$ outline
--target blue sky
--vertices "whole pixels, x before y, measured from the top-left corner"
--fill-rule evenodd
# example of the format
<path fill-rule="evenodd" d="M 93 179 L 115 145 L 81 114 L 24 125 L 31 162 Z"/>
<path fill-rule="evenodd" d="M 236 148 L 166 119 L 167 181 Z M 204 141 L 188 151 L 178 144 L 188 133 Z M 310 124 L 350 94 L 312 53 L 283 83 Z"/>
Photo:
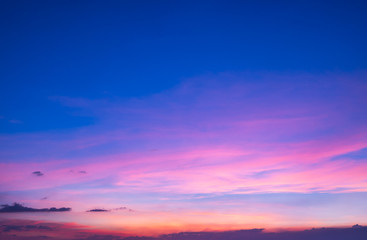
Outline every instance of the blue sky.
<path fill-rule="evenodd" d="M 124 98 L 146 96 L 174 87 L 184 79 L 209 73 L 254 71 L 287 72 L 321 72 L 362 70 L 366 68 L 367 43 L 365 4 L 361 1 L 177 1 L 3 1 L 1 9 L 1 55 L 0 60 L 2 67 L 0 74 L 2 80 L 1 95 L 1 117 L 1 132 L 7 133 L 70 128 L 91 124 L 93 119 L 81 116 L 71 118 L 69 109 L 63 109 L 49 97 L 56 96 L 85 97 L 89 98 L 120 97 Z"/>
<path fill-rule="evenodd" d="M 22 212 L 16 218 L 25 221 L 41 221 L 62 224 L 72 222 L 95 229 L 106 229 L 129 235 L 139 234 L 150 235 L 183 231 L 224 230 L 251 228 L 303 228 L 327 226 L 350 226 L 357 223 L 366 224 L 367 162 L 367 13 L 367 4 L 362 1 L 20 1 L 1 1 L 0 10 L 0 80 L 0 205 L 18 202 L 33 209 L 71 207 L 71 212 L 30 214 Z M 1 221 L 15 220 L 14 213 L 0 213 Z M 109 209 L 94 218 L 90 209 Z"/>

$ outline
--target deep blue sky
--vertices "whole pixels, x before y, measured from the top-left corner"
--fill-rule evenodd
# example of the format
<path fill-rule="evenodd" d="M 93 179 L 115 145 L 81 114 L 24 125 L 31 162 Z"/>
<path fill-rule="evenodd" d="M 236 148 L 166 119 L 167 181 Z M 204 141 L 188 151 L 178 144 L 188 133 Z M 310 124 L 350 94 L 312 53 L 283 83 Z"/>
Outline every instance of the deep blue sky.
<path fill-rule="evenodd" d="M 363 1 L 1 1 L 0 14 L 1 34 L 0 77 L 1 81 L 0 132 L 24 132 L 75 127 L 91 123 L 92 119 L 72 116 L 49 97 L 56 96 L 83 97 L 94 99 L 114 96 L 124 98 L 145 96 L 173 87 L 183 79 L 209 73 L 254 71 L 299 72 L 347 72 L 367 69 L 367 32 L 367 4 Z"/>

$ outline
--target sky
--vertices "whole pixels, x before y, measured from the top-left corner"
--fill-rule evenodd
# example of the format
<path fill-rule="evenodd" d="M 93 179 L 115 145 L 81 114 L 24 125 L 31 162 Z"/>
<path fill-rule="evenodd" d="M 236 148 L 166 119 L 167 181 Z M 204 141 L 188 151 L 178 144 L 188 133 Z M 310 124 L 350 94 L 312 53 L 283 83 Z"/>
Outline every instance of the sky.
<path fill-rule="evenodd" d="M 0 14 L 0 82 L 0 205 L 0 220 L 8 225 L 15 222 L 42 222 L 65 229 L 83 228 L 110 234 L 153 236 L 186 231 L 229 230 L 258 228 L 273 229 L 302 229 L 314 227 L 341 227 L 367 223 L 367 69 L 367 14 L 367 4 L 362 1 L 83 1 L 15 1 L 1 1 Z"/>

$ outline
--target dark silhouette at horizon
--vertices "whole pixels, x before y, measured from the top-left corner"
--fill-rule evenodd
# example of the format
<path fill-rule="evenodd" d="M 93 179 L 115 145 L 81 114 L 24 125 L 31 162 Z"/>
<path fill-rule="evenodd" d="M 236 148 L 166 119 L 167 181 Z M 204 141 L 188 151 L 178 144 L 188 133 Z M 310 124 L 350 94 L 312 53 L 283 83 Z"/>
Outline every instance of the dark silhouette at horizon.
<path fill-rule="evenodd" d="M 307 229 L 307 230 L 294 231 L 288 230 L 277 232 L 267 232 L 260 228 L 258 229 L 252 229 L 228 231 L 223 231 L 183 232 L 161 235 L 157 237 L 141 236 L 122 236 L 123 233 L 107 233 L 103 234 L 94 232 L 85 231 L 81 228 L 72 228 L 74 227 L 65 228 L 65 225 L 59 226 L 56 224 L 42 223 L 36 222 L 32 223 L 28 222 L 20 224 L 8 223 L 5 221 L 0 222 L 0 239 L 12 239 L 14 240 L 37 239 L 45 237 L 45 233 L 52 231 L 56 235 L 52 236 L 47 236 L 47 239 L 54 240 L 68 240 L 66 239 L 75 240 L 100 240 L 104 239 L 123 240 L 367 240 L 367 227 L 357 224 L 353 226 L 344 228 L 328 227 Z M 69 238 L 61 237 L 65 231 L 77 233 L 73 236 L 69 236 Z M 34 236 L 33 238 L 29 238 L 28 233 Z M 23 235 L 25 231 L 27 236 Z"/>

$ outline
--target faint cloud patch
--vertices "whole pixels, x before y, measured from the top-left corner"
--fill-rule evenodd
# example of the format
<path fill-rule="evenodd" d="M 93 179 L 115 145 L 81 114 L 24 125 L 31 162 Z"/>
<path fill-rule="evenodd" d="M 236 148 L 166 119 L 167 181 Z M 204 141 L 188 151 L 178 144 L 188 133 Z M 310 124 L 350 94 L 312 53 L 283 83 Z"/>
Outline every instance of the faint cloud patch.
<path fill-rule="evenodd" d="M 366 148 L 358 149 L 360 150 L 350 152 L 343 154 L 332 157 L 331 160 L 340 160 L 344 159 L 351 160 L 363 160 L 367 159 L 367 146 Z"/>
<path fill-rule="evenodd" d="M 22 121 L 13 119 L 14 120 L 9 120 L 10 123 L 15 124 L 22 124 L 23 122 Z"/>
<path fill-rule="evenodd" d="M 40 171 L 36 171 L 32 172 L 33 175 L 38 176 L 40 176 L 38 177 L 45 175 Z"/>

